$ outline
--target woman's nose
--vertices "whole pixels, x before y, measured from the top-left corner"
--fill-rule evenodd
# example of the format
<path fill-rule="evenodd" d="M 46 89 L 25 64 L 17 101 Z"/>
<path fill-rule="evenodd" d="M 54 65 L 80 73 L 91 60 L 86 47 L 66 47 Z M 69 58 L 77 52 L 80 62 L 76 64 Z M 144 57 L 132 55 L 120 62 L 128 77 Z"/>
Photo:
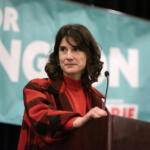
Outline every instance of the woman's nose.
<path fill-rule="evenodd" d="M 72 58 L 72 52 L 73 51 L 69 50 L 67 52 L 67 58 Z"/>

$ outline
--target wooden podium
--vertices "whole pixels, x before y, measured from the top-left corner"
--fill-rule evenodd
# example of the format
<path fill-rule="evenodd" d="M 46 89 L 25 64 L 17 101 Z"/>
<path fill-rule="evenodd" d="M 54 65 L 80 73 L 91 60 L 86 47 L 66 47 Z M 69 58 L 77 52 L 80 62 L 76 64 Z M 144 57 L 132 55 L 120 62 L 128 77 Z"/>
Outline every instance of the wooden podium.
<path fill-rule="evenodd" d="M 52 149 L 55 150 L 150 150 L 150 123 L 148 122 L 137 120 L 121 117 L 110 115 L 109 116 L 94 120 L 89 121 L 89 122 L 82 127 L 74 130 L 66 139 L 54 145 Z"/>

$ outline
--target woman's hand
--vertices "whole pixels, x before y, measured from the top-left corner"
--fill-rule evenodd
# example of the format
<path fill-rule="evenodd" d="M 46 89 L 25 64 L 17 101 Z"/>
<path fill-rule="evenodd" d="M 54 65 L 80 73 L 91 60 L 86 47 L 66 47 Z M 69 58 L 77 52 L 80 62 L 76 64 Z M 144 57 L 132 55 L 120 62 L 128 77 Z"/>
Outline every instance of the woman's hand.
<path fill-rule="evenodd" d="M 86 115 L 82 117 L 78 117 L 73 123 L 73 127 L 76 128 L 83 126 L 88 120 L 98 118 L 105 116 L 107 116 L 107 112 L 102 109 L 99 108 L 99 107 L 95 107 L 91 109 Z"/>

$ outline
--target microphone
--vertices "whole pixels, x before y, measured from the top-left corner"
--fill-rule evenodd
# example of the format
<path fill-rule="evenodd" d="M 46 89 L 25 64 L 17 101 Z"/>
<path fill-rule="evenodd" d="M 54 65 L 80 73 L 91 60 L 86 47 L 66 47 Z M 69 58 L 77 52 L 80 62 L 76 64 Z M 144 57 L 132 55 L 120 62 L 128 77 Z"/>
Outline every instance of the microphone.
<path fill-rule="evenodd" d="M 107 79 L 107 84 L 105 93 L 104 106 L 104 110 L 106 110 L 106 105 L 105 107 L 106 103 L 107 96 L 109 84 L 109 72 L 107 71 L 105 71 L 105 76 Z"/>

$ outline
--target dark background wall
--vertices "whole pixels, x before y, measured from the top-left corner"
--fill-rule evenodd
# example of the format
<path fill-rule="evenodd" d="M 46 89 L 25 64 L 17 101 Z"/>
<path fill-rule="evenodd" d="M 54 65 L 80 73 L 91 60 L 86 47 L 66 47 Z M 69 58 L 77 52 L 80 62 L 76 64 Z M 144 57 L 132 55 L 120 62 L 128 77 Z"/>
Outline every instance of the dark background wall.
<path fill-rule="evenodd" d="M 82 3 L 88 5 L 110 9 L 116 10 L 130 15 L 142 18 L 150 21 L 150 0 L 69 0 L 72 1 Z"/>

